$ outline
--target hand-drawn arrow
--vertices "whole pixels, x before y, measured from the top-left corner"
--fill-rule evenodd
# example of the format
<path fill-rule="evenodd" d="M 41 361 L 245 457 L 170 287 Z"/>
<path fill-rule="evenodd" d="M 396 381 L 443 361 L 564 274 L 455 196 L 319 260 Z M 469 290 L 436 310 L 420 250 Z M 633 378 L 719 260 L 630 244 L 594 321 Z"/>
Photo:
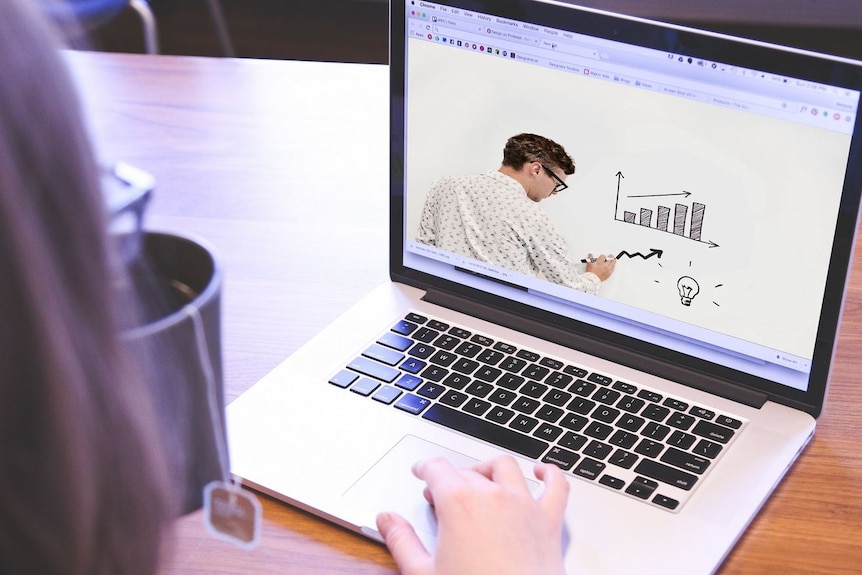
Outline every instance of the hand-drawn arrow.
<path fill-rule="evenodd" d="M 656 197 L 679 196 L 689 197 L 693 193 L 686 191 L 679 193 L 656 194 L 642 195 L 632 195 L 626 196 L 629 198 L 635 198 Z"/>
<path fill-rule="evenodd" d="M 655 256 L 660 260 L 664 250 L 652 248 L 647 256 L 639 252 L 631 253 L 624 250 L 619 253 L 616 257 L 616 259 L 620 259 L 624 256 L 631 258 L 640 257 L 646 260 L 654 256 Z"/>

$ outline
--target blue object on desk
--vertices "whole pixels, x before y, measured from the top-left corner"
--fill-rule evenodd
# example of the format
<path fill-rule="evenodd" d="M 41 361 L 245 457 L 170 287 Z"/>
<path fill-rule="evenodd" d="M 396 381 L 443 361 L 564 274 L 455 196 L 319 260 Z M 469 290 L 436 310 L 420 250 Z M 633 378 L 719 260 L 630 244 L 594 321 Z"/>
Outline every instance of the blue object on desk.
<path fill-rule="evenodd" d="M 127 7 L 134 9 L 139 15 L 142 21 L 146 48 L 147 53 L 153 54 L 158 53 L 158 36 L 156 22 L 147 0 L 40 0 L 39 5 L 43 12 L 50 18 L 56 22 L 67 32 L 76 30 L 87 33 L 108 23 Z"/>

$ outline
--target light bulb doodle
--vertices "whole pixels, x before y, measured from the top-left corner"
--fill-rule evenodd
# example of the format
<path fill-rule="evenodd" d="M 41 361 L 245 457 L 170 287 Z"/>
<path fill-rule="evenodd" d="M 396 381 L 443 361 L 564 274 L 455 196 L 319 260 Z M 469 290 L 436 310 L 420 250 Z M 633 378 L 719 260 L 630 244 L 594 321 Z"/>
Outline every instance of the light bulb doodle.
<path fill-rule="evenodd" d="M 677 286 L 682 305 L 690 306 L 693 299 L 700 292 L 700 287 L 697 281 L 693 278 L 689 276 L 683 276 L 678 279 Z"/>

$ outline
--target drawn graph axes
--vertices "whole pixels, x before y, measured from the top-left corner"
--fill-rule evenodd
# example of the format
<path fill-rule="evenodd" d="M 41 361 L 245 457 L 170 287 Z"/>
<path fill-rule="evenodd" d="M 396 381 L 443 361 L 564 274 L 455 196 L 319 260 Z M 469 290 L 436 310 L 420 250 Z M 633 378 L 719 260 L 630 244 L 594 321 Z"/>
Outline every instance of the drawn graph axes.
<path fill-rule="evenodd" d="M 619 203 L 622 181 L 625 177 L 619 170 L 616 175 L 617 181 L 617 192 L 614 219 L 623 223 L 642 226 L 657 231 L 669 233 L 675 236 L 702 243 L 708 244 L 710 248 L 719 247 L 717 243 L 702 238 L 704 218 L 707 205 L 693 200 L 691 207 L 681 203 L 675 203 L 672 210 L 670 206 L 659 205 L 655 211 L 651 208 L 641 207 L 638 213 L 624 210 L 622 219 L 619 215 Z M 689 197 L 691 192 L 683 191 L 679 193 L 636 195 L 629 195 L 628 198 L 645 198 L 679 196 Z M 688 235 L 686 235 L 686 225 L 690 213 L 690 223 L 688 227 Z M 655 225 L 653 225 L 653 214 L 657 215 Z"/>

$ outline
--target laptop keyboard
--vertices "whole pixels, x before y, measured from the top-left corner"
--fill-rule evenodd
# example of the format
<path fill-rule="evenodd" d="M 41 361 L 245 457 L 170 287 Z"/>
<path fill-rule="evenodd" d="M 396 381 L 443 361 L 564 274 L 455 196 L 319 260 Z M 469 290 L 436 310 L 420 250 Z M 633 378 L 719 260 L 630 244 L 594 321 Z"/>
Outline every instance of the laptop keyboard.
<path fill-rule="evenodd" d="M 745 423 L 742 419 L 585 368 L 416 313 L 409 313 L 328 381 L 334 385 L 535 460 L 553 464 L 579 478 L 670 511 L 678 511 L 712 469 Z"/>

